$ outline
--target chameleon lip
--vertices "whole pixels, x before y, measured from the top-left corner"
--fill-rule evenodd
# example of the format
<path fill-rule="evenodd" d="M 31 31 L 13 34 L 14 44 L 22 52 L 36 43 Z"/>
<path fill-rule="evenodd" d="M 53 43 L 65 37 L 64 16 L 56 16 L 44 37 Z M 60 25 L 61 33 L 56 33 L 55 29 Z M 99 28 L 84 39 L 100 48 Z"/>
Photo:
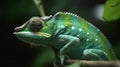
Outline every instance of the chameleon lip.
<path fill-rule="evenodd" d="M 16 32 L 13 32 L 13 34 L 16 34 Z"/>
<path fill-rule="evenodd" d="M 13 34 L 16 34 L 14 35 L 19 34 L 22 32 L 13 32 Z"/>
<path fill-rule="evenodd" d="M 29 32 L 15 32 L 12 34 L 19 35 L 30 35 L 37 36 L 50 37 L 51 35 L 47 33 L 39 32 L 35 33 Z"/>
<path fill-rule="evenodd" d="M 19 34 L 19 32 L 13 32 L 14 36 L 15 35 Z"/>

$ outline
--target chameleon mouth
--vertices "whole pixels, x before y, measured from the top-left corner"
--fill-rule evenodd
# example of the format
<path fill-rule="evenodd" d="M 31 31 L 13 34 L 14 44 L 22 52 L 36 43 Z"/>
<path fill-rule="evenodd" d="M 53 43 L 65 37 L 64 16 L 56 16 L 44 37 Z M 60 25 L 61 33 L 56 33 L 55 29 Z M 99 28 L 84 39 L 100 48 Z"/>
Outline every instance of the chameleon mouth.
<path fill-rule="evenodd" d="M 27 31 L 24 31 L 20 32 L 16 32 L 12 33 L 15 34 L 18 39 L 27 43 L 35 44 L 36 46 L 36 44 L 39 45 L 41 44 L 39 43 L 44 43 L 44 40 L 49 39 L 49 38 L 51 35 L 47 33 L 39 32 L 40 33 L 35 33 Z"/>
<path fill-rule="evenodd" d="M 20 36 L 18 35 L 22 36 L 20 35 L 27 36 L 32 36 L 45 37 L 50 37 L 51 35 L 47 33 L 41 32 L 14 32 L 13 34 Z"/>

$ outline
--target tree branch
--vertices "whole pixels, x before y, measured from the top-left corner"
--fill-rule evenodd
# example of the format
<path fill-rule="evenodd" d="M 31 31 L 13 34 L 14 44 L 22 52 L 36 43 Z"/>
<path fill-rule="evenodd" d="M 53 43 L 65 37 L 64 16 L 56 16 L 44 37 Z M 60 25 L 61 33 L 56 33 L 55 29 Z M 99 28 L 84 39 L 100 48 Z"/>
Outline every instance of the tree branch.
<path fill-rule="evenodd" d="M 41 17 L 45 16 L 44 8 L 43 7 L 42 0 L 33 0 L 36 5 L 37 6 L 41 16 L 43 16 Z"/>
<path fill-rule="evenodd" d="M 65 61 L 66 64 L 70 64 L 78 61 L 80 62 L 80 66 L 83 67 L 120 67 L 120 61 L 94 61 L 80 60 L 72 60 L 74 59 L 71 60 L 69 59 Z"/>

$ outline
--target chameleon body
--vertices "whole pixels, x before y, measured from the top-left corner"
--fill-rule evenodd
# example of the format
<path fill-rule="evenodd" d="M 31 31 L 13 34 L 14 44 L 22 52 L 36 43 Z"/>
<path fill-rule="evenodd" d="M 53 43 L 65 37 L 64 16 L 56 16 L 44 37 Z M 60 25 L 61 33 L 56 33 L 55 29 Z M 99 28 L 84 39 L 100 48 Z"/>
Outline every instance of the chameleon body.
<path fill-rule="evenodd" d="M 15 30 L 17 32 L 13 33 L 21 40 L 25 42 L 39 46 L 40 45 L 45 45 L 54 48 L 58 51 L 59 51 L 60 59 L 62 65 L 66 56 L 73 59 L 90 60 L 111 60 L 115 59 L 115 57 L 114 52 L 113 52 L 110 44 L 104 35 L 100 32 L 98 28 L 97 28 L 93 25 L 80 17 L 77 15 L 72 13 L 64 12 L 59 12 L 54 15 L 55 16 L 37 17 L 33 17 L 20 27 L 16 27 Z"/>

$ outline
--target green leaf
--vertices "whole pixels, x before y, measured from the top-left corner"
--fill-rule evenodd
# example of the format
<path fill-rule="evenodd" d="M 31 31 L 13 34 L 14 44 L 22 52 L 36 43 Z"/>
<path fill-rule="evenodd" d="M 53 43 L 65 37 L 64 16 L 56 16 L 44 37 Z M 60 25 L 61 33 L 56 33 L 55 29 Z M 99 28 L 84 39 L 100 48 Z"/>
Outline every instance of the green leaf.
<path fill-rule="evenodd" d="M 64 67 L 80 67 L 80 62 L 78 61 L 75 62 L 69 65 L 68 65 Z"/>
<path fill-rule="evenodd" d="M 114 21 L 120 19 L 120 0 L 107 0 L 104 6 L 104 12 L 103 16 L 106 21 Z"/>

